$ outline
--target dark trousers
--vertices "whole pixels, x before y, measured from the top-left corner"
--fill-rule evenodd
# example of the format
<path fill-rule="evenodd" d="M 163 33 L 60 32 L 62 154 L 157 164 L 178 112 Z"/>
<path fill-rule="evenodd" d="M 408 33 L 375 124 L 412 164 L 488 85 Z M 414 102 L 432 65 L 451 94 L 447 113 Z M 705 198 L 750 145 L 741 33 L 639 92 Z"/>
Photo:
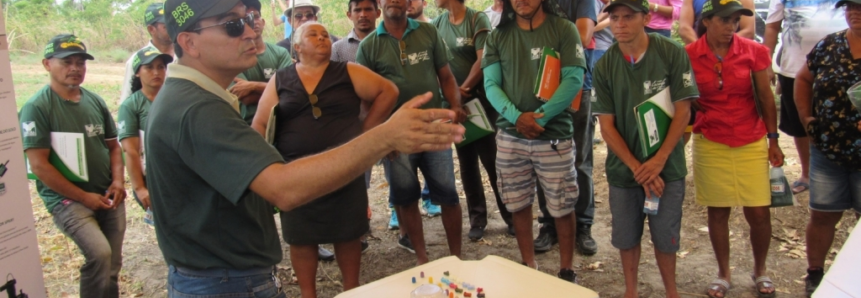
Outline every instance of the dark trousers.
<path fill-rule="evenodd" d="M 457 149 L 457 154 L 459 159 L 460 173 L 469 216 L 470 227 L 487 227 L 487 209 L 485 192 L 483 186 L 479 162 L 485 169 L 502 218 L 508 227 L 512 225 L 512 215 L 502 202 L 497 184 L 496 159 L 497 149 L 495 137 L 491 134 Z M 488 118 L 495 128 L 495 122 L 498 117 L 498 112 L 486 101 L 482 99 L 481 103 L 487 114 Z"/>

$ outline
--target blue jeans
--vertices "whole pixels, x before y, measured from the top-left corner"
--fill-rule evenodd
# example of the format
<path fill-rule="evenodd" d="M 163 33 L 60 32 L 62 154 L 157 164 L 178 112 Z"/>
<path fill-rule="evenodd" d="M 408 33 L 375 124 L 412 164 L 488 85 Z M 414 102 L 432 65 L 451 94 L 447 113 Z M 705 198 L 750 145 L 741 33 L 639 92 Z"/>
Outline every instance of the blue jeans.
<path fill-rule="evenodd" d="M 646 28 L 646 33 L 656 33 L 664 36 L 665 37 L 671 37 L 672 33 L 673 34 L 672 30 L 668 29 L 654 29 L 647 27 Z"/>
<path fill-rule="evenodd" d="M 861 171 L 840 165 L 830 160 L 815 146 L 810 145 L 810 194 L 809 207 L 814 210 L 826 212 L 841 212 L 848 209 L 854 209 L 856 213 L 861 213 Z"/>
<path fill-rule="evenodd" d="M 416 172 L 420 168 L 432 195 L 431 202 L 437 205 L 452 205 L 460 203 L 454 181 L 452 149 L 447 150 L 409 154 L 400 154 L 394 160 L 384 159 L 384 166 L 386 177 L 390 184 L 389 202 L 394 205 L 403 206 L 418 200 L 421 196 L 421 186 Z"/>
<path fill-rule="evenodd" d="M 85 256 L 85 263 L 80 269 L 80 297 L 119 297 L 118 277 L 122 264 L 122 246 L 126 224 L 126 215 L 125 204 L 121 204 L 115 209 L 94 211 L 77 202 L 67 199 L 52 209 L 53 220 L 56 225 L 65 235 L 73 240 Z"/>
<path fill-rule="evenodd" d="M 272 268 L 263 268 L 252 270 L 232 270 L 224 269 L 192 270 L 178 268 L 169 264 L 168 283 L 168 297 L 172 298 L 229 297 L 272 298 L 287 298 L 286 294 L 281 291 L 280 282 L 276 283 L 276 278 L 273 274 Z"/>

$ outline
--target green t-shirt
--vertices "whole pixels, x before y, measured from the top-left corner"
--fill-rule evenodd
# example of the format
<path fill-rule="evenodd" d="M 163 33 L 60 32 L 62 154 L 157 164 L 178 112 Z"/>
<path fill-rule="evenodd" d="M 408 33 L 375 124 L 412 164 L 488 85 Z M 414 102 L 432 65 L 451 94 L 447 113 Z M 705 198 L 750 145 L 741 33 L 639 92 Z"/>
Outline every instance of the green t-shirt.
<path fill-rule="evenodd" d="M 485 41 L 491 28 L 488 18 L 483 12 L 479 12 L 471 8 L 467 7 L 465 16 L 462 22 L 456 26 L 449 21 L 449 12 L 446 12 L 434 19 L 431 23 L 437 28 L 439 35 L 443 38 L 452 57 L 449 63 L 458 85 L 462 84 L 467 78 L 473 65 L 478 59 L 476 52 L 477 49 L 483 49 L 485 45 Z"/>
<path fill-rule="evenodd" d="M 545 104 L 535 96 L 534 89 L 535 79 L 539 73 L 540 58 L 543 47 L 550 47 L 560 53 L 561 67 L 579 67 L 586 69 L 585 53 L 580 41 L 579 34 L 574 24 L 566 19 L 548 14 L 544 22 L 530 31 L 519 28 L 515 22 L 510 22 L 497 28 L 488 36 L 484 52 L 482 63 L 483 68 L 499 62 L 502 70 L 502 89 L 517 109 L 522 112 L 533 112 Z M 574 134 L 571 113 L 563 112 L 557 115 L 544 126 L 545 130 L 537 139 L 547 140 L 571 138 Z M 512 128 L 516 126 L 503 117 L 498 117 L 497 126 L 510 134 L 519 138 L 525 137 Z"/>
<path fill-rule="evenodd" d="M 256 82 L 268 82 L 270 78 L 274 75 L 277 70 L 287 67 L 293 64 L 291 55 L 287 49 L 270 43 L 265 43 L 266 49 L 264 53 L 257 56 L 258 61 L 256 65 L 237 76 L 240 79 Z M 249 105 L 240 104 L 241 106 L 243 118 L 250 125 L 257 110 L 257 104 Z"/>
<path fill-rule="evenodd" d="M 402 53 L 400 46 L 400 41 L 389 34 L 381 21 L 375 31 L 367 36 L 360 44 L 357 54 L 357 63 L 365 66 L 380 75 L 396 84 L 400 92 L 394 109 L 397 110 L 402 104 L 416 96 L 428 92 L 433 92 L 433 99 L 429 102 L 422 106 L 422 108 L 442 108 L 442 97 L 438 80 L 437 70 L 448 64 L 451 57 L 441 37 L 433 25 L 408 19 L 408 27 L 402 39 L 406 47 Z"/>
<path fill-rule="evenodd" d="M 671 40 L 652 32 L 649 36 L 649 45 L 641 60 L 632 66 L 630 60 L 626 60 L 617 43 L 612 45 L 596 64 L 594 74 L 594 88 L 598 100 L 592 104 L 592 114 L 611 114 L 615 116 L 615 125 L 632 154 L 642 163 L 648 159 L 643 153 L 640 143 L 636 117 L 633 112 L 634 107 L 669 86 L 672 102 L 699 97 L 699 93 L 696 85 L 688 55 L 682 46 Z M 635 187 L 640 186 L 634 178 L 633 173 L 611 150 L 606 160 L 606 168 L 608 184 L 618 187 Z M 668 182 L 683 179 L 687 174 L 683 149 L 683 142 L 680 141 L 672 151 L 660 175 L 663 180 Z"/>
<path fill-rule="evenodd" d="M 118 110 L 118 119 L 117 123 L 119 140 L 121 141 L 126 138 L 140 136 L 140 131 L 146 132 L 146 123 L 151 104 L 151 101 L 139 90 L 138 90 L 125 99 Z"/>
<path fill-rule="evenodd" d="M 245 269 L 275 265 L 282 260 L 282 252 L 270 204 L 249 190 L 249 185 L 263 169 L 274 163 L 283 163 L 280 154 L 252 129 L 226 101 L 189 80 L 169 77 L 151 106 L 145 143 L 147 154 L 147 181 L 152 200 L 158 243 L 168 264 L 195 269 Z"/>
<path fill-rule="evenodd" d="M 84 137 L 84 149 L 86 153 L 86 165 L 89 178 L 88 182 L 73 182 L 74 185 L 87 192 L 104 194 L 112 182 L 110 154 L 105 140 L 118 138 L 115 123 L 103 99 L 99 96 L 81 87 L 81 97 L 79 102 L 65 101 L 47 85 L 32 96 L 24 105 L 19 112 L 19 116 L 22 127 L 23 143 L 24 150 L 35 148 L 47 149 L 52 147 L 51 142 L 51 132 L 60 132 L 81 133 Z M 36 180 L 36 187 L 49 213 L 65 197 L 47 187 L 41 180 Z"/>

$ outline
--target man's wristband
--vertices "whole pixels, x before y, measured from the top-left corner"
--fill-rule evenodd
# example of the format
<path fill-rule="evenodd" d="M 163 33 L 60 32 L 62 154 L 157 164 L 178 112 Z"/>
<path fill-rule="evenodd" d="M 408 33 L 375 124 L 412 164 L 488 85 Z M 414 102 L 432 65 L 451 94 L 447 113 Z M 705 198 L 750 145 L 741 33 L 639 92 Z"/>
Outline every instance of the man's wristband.
<path fill-rule="evenodd" d="M 777 132 L 773 133 L 767 133 L 767 138 L 771 139 L 775 139 L 779 138 L 779 133 L 775 133 Z"/>

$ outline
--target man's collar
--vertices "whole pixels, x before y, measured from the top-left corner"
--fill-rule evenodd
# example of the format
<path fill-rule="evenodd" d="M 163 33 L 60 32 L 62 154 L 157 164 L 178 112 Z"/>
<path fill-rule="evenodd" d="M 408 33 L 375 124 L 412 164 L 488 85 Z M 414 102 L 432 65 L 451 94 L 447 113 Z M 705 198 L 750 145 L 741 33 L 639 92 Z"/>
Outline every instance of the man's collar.
<path fill-rule="evenodd" d="M 197 70 L 177 63 L 172 63 L 168 65 L 167 78 L 173 78 L 184 79 L 192 82 L 207 91 L 223 99 L 229 104 L 238 112 L 240 112 L 238 98 L 234 95 L 221 87 L 213 80 Z"/>
<path fill-rule="evenodd" d="M 356 29 L 354 27 L 353 29 L 349 31 L 348 36 L 347 34 L 346 39 L 350 40 L 350 39 L 358 41 L 361 41 L 361 38 L 360 40 L 355 32 Z"/>
<path fill-rule="evenodd" d="M 419 22 L 407 17 L 407 28 L 404 33 L 404 37 L 405 36 L 411 31 L 419 28 Z M 389 34 L 386 30 L 384 25 L 385 21 L 383 19 L 377 27 L 376 31 L 378 35 Z"/>

